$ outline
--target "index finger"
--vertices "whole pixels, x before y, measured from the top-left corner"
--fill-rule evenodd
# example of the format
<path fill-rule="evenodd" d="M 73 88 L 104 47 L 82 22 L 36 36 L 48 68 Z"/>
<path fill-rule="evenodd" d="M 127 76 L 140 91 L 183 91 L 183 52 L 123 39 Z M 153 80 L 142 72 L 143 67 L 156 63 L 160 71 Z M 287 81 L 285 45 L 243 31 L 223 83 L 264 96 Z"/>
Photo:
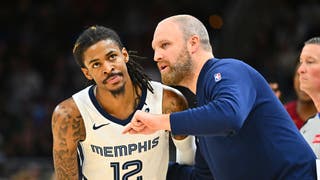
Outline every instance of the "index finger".
<path fill-rule="evenodd" d="M 122 134 L 126 134 L 130 132 L 130 130 L 134 129 L 131 127 L 131 123 L 130 123 L 128 124 L 127 124 L 122 132 Z"/>

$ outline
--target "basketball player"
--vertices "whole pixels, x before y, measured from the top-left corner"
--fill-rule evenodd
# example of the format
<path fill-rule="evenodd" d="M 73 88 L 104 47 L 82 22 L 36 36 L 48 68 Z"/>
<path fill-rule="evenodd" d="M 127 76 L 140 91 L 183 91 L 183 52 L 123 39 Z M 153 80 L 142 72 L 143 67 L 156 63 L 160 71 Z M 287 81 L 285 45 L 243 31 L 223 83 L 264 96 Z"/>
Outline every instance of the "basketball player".
<path fill-rule="evenodd" d="M 57 179 L 111 179 L 165 180 L 169 159 L 169 135 L 167 131 L 161 131 L 148 135 L 125 135 L 121 133 L 125 125 L 129 123 L 136 110 L 158 114 L 179 111 L 187 108 L 187 102 L 180 92 L 172 88 L 150 80 L 142 71 L 141 67 L 132 60 L 116 32 L 102 26 L 94 26 L 87 29 L 80 35 L 75 44 L 73 54 L 83 73 L 87 79 L 94 82 L 94 84 L 82 90 L 59 104 L 54 111 L 52 117 L 53 147 L 53 152 L 55 175 Z M 192 137 L 176 136 L 174 141 L 178 149 L 187 150 L 177 158 L 186 163 L 192 163 L 193 159 L 194 147 Z"/>

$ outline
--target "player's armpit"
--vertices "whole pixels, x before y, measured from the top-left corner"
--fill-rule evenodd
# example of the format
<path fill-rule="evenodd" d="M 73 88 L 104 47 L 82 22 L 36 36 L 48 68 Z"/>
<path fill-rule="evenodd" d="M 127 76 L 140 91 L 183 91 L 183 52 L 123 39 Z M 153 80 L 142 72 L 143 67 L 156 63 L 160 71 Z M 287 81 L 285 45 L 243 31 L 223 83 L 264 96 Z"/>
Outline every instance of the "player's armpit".
<path fill-rule="evenodd" d="M 73 100 L 72 99 L 68 99 L 57 106 L 53 113 L 52 118 L 53 147 L 53 157 L 54 161 L 55 177 L 57 180 L 64 179 L 78 179 L 79 177 L 78 173 L 77 150 L 77 145 L 80 140 L 84 140 L 85 136 L 85 131 L 83 121 L 79 112 Z"/>

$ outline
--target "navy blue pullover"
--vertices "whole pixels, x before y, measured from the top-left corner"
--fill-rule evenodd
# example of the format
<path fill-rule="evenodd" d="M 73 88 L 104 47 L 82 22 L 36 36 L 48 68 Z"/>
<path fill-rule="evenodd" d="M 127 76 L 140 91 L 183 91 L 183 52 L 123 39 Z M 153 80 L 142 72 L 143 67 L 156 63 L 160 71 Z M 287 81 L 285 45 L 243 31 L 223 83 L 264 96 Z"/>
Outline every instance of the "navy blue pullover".
<path fill-rule="evenodd" d="M 315 155 L 296 127 L 281 103 L 272 90 L 264 78 L 254 69 L 241 61 L 233 59 L 214 59 L 207 60 L 201 71 L 197 83 L 196 95 L 198 103 L 198 107 L 170 114 L 171 129 L 173 134 L 184 134 L 195 135 L 197 140 L 197 149 L 195 166 L 189 167 L 175 164 L 169 168 L 168 175 L 168 179 L 194 179 L 243 180 L 300 179 L 298 180 L 316 179 L 316 174 Z"/>

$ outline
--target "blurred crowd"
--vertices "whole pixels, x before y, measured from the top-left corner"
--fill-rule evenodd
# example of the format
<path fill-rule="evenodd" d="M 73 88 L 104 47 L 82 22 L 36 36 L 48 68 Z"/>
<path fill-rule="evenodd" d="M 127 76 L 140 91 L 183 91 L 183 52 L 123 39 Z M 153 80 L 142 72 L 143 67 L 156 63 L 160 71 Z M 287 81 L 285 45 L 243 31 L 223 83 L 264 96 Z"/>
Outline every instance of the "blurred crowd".
<path fill-rule="evenodd" d="M 294 1 L 284 0 L 265 0 L 261 1 L 247 0 L 240 1 L 222 0 L 217 1 L 207 0 L 198 1 L 184 0 L 156 0 L 152 1 L 142 0 L 138 2 L 128 0 L 123 2 L 108 0 L 19 0 L 11 2 L 2 2 L 0 8 L 0 85 L 0 179 L 8 177 L 19 179 L 16 175 L 25 172 L 27 167 L 31 166 L 32 172 L 36 171 L 43 172 L 43 168 L 52 170 L 52 155 L 51 114 L 58 102 L 69 97 L 74 93 L 86 86 L 86 81 L 72 56 L 73 44 L 80 32 L 89 26 L 98 24 L 113 28 L 119 33 L 127 49 L 137 51 L 140 55 L 148 58 L 140 62 L 153 79 L 159 81 L 159 75 L 152 60 L 153 54 L 151 47 L 151 42 L 154 29 L 158 21 L 170 15 L 185 13 L 198 17 L 208 27 L 216 57 L 232 57 L 241 59 L 254 67 L 264 75 L 268 81 L 275 81 L 279 83 L 282 94 L 282 101 L 285 102 L 295 98 L 292 82 L 293 74 L 301 46 L 306 39 L 319 34 L 320 30 L 320 3 L 316 0 Z M 46 160 L 33 162 L 33 165 L 25 165 L 22 162 L 30 162 L 30 158 Z M 15 158 L 27 159 L 15 164 Z"/>

